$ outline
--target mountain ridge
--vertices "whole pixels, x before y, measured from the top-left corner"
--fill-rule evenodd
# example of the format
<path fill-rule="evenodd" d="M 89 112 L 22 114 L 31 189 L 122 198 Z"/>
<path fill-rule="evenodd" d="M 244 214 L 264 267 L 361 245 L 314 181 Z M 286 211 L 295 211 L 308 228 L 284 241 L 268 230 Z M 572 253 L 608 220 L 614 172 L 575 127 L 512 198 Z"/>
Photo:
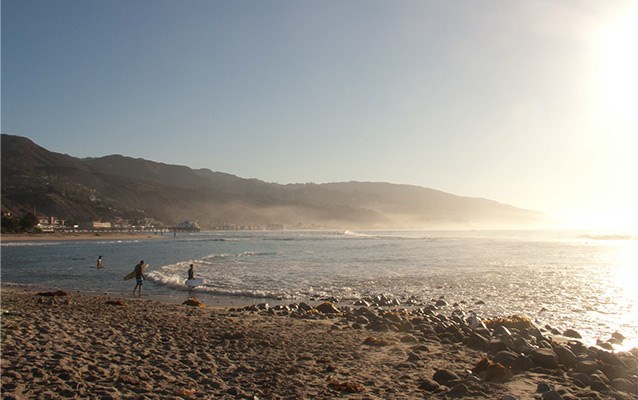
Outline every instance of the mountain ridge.
<path fill-rule="evenodd" d="M 2 210 L 18 214 L 35 209 L 41 214 L 54 215 L 83 224 L 96 220 L 132 219 L 153 218 L 170 225 L 185 220 L 197 221 L 204 229 L 214 229 L 223 226 L 248 226 L 278 224 L 293 228 L 359 229 L 460 228 L 528 227 L 545 221 L 543 213 L 519 208 L 488 199 L 460 196 L 421 186 L 380 182 L 351 182 L 278 184 L 205 169 L 196 169 L 115 154 L 101 157 L 78 158 L 44 149 L 25 137 L 2 134 Z"/>

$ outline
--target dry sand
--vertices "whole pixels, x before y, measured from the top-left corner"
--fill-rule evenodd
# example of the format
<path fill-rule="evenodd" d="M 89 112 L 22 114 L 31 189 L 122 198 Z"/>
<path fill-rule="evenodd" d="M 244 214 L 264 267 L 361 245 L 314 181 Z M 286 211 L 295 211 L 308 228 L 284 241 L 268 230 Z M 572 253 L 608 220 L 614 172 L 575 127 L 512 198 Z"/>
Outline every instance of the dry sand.
<path fill-rule="evenodd" d="M 43 297 L 27 291 L 2 288 L 2 399 L 44 398 L 161 399 L 167 398 L 226 399 L 276 399 L 333 398 L 366 399 L 470 398 L 507 399 L 541 399 L 536 392 L 538 383 L 545 382 L 557 388 L 565 387 L 571 393 L 581 393 L 570 387 L 565 373 L 548 374 L 525 372 L 505 383 L 477 382 L 476 378 L 464 379 L 464 389 L 455 391 L 444 386 L 429 392 L 427 383 L 438 369 L 445 369 L 464 377 L 484 354 L 463 345 L 426 340 L 399 332 L 375 332 L 354 329 L 339 318 L 319 320 L 296 319 L 284 316 L 254 314 L 243 311 L 161 303 L 147 300 L 73 294 L 57 297 Z M 633 398 L 611 396 L 586 390 L 597 398 Z M 379 346 L 364 344 L 371 337 L 378 340 Z"/>

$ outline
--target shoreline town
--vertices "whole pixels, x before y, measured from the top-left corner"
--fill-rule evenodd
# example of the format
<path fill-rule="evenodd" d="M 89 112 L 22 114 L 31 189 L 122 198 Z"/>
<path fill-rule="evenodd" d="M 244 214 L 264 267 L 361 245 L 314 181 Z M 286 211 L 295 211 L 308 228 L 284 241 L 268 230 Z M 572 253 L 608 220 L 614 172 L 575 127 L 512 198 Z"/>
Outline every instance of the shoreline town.
<path fill-rule="evenodd" d="M 512 316 L 481 321 L 457 309 L 449 315 L 442 315 L 435 305 L 410 309 L 377 303 L 364 306 L 338 306 L 328 301 L 273 306 L 263 304 L 234 308 L 207 307 L 194 297 L 178 305 L 136 298 L 63 292 L 37 292 L 19 287 L 2 287 L 2 399 L 43 398 L 189 398 L 258 399 L 295 398 L 403 399 L 426 398 L 548 399 L 638 399 L 638 349 L 611 352 L 613 345 L 622 345 L 623 334 L 616 332 L 602 346 L 585 346 L 572 329 L 555 336 L 551 327 L 536 327 L 528 318 Z"/>

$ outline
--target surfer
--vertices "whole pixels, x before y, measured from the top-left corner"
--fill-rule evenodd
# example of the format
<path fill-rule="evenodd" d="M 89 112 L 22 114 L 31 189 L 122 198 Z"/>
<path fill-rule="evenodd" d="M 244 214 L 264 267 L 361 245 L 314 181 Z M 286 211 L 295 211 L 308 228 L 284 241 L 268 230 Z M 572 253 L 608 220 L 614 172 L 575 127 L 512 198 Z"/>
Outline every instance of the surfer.
<path fill-rule="evenodd" d="M 101 269 L 102 267 L 102 257 L 103 256 L 99 255 L 97 261 L 97 269 Z"/>
<path fill-rule="evenodd" d="M 135 295 L 135 291 L 139 288 L 138 293 L 139 296 L 141 296 L 141 290 L 143 282 L 145 279 L 144 274 L 143 276 L 142 268 L 144 264 L 144 260 L 142 260 L 137 264 L 134 269 L 136 282 L 136 285 L 133 291 L 133 295 Z"/>
<path fill-rule="evenodd" d="M 194 279 L 194 263 L 193 265 L 191 262 L 190 267 L 188 270 L 188 280 Z"/>

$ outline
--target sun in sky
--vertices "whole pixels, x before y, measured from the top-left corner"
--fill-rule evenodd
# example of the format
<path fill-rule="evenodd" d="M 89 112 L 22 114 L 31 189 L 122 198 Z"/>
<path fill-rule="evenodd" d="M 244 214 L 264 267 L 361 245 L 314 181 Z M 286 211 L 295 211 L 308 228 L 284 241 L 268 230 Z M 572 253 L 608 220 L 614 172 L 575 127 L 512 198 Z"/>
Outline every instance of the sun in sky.
<path fill-rule="evenodd" d="M 638 188 L 635 184 L 636 168 L 636 153 L 638 149 L 638 72 L 638 3 L 634 2 L 624 9 L 618 10 L 616 15 L 595 31 L 594 40 L 597 50 L 595 67 L 592 82 L 594 112 L 595 116 L 582 116 L 596 125 L 593 130 L 595 138 L 591 143 L 597 153 L 601 155 L 601 161 L 611 166 L 604 173 L 605 188 L 601 186 L 597 198 L 609 206 L 595 206 L 579 215 L 577 225 L 584 228 L 601 229 L 619 229 L 636 234 L 638 227 Z M 592 159 L 591 164 L 597 164 L 599 159 Z"/>
<path fill-rule="evenodd" d="M 633 3 L 632 7 L 618 19 L 604 29 L 600 35 L 602 100 L 611 116 L 618 118 L 620 122 L 629 124 L 630 128 L 638 129 L 638 72 L 638 47 L 637 43 L 638 37 L 638 3 Z"/>

